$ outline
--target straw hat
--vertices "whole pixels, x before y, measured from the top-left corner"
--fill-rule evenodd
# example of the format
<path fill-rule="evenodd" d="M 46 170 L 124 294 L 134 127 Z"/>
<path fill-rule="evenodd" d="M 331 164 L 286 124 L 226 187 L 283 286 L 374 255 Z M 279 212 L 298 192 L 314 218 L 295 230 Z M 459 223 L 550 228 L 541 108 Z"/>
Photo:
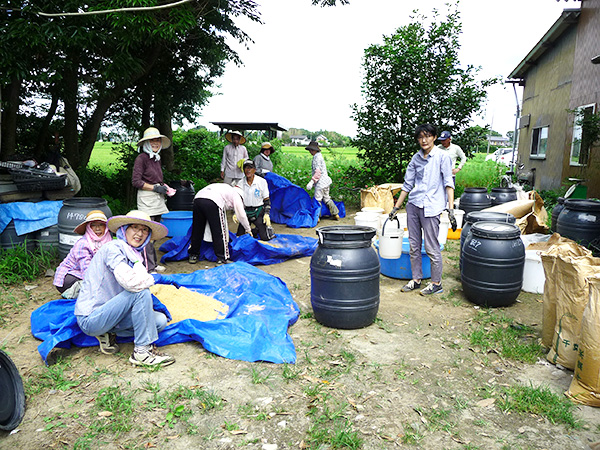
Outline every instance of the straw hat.
<path fill-rule="evenodd" d="M 149 140 L 156 138 L 161 138 L 162 144 L 162 149 L 170 147 L 171 143 L 169 139 L 164 135 L 162 135 L 158 129 L 153 127 L 150 127 L 145 130 L 142 138 L 138 141 L 137 145 L 140 146 L 144 141 Z"/>
<path fill-rule="evenodd" d="M 88 223 L 96 221 L 100 221 L 106 224 L 108 220 L 106 216 L 103 211 L 97 210 L 93 210 L 87 213 L 85 221 L 79 224 L 73 231 L 78 234 L 82 235 L 85 234 L 87 222 Z"/>
<path fill-rule="evenodd" d="M 160 223 L 151 220 L 150 216 L 145 212 L 137 210 L 132 210 L 125 215 L 115 216 L 108 220 L 108 227 L 110 231 L 115 232 L 123 225 L 138 224 L 146 226 L 151 229 L 151 240 L 159 240 L 167 236 L 168 231 L 167 227 Z"/>
<path fill-rule="evenodd" d="M 275 149 L 270 142 L 264 142 L 261 147 L 260 153 L 261 151 L 261 153 L 265 150 L 271 150 L 271 155 L 275 150 Z"/>
<path fill-rule="evenodd" d="M 235 135 L 240 137 L 240 141 L 239 144 L 242 145 L 246 143 L 246 139 L 240 132 L 236 130 L 231 130 L 233 131 L 230 131 L 225 134 L 225 138 L 228 142 L 232 142 L 232 136 Z"/>
<path fill-rule="evenodd" d="M 310 141 L 309 145 L 306 147 L 305 148 L 305 149 L 311 151 L 309 150 L 321 151 L 318 142 L 314 141 Z"/>

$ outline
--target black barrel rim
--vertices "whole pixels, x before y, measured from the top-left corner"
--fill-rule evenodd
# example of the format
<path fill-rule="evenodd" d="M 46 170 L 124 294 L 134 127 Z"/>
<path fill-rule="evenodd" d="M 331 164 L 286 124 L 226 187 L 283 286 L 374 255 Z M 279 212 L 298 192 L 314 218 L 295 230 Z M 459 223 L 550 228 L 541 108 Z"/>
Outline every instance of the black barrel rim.
<path fill-rule="evenodd" d="M 466 187 L 464 190 L 464 192 L 471 193 L 488 193 L 487 188 L 483 187 Z"/>
<path fill-rule="evenodd" d="M 84 206 L 89 207 L 106 206 L 108 201 L 103 198 L 99 197 L 75 197 L 73 198 L 63 200 L 63 206 L 76 207 L 80 207 Z"/>
<path fill-rule="evenodd" d="M 509 213 L 498 212 L 488 211 L 472 211 L 467 214 L 465 218 L 465 223 L 471 224 L 485 221 L 485 222 L 512 223 L 516 222 L 515 216 Z"/>
<path fill-rule="evenodd" d="M 473 223 L 470 231 L 472 235 L 483 238 L 500 239 L 514 239 L 520 237 L 521 233 L 519 227 L 514 224 L 499 222 L 482 222 Z"/>
<path fill-rule="evenodd" d="M 0 429 L 10 431 L 16 428 L 23 418 L 25 411 L 25 397 L 22 380 L 16 367 L 8 355 L 0 349 Z"/>
<path fill-rule="evenodd" d="M 516 188 L 512 187 L 496 187 L 491 189 L 491 191 L 494 193 L 516 193 Z"/>
<path fill-rule="evenodd" d="M 354 225 L 335 225 L 333 226 L 328 226 L 317 228 L 316 233 L 319 237 L 319 242 L 322 243 L 325 241 L 339 241 L 343 242 L 362 241 L 369 241 L 374 237 L 377 231 L 375 228 L 366 226 Z"/>
<path fill-rule="evenodd" d="M 589 211 L 600 212 L 600 202 L 586 199 L 566 199 L 564 202 L 564 206 L 566 209 L 578 211 Z"/>

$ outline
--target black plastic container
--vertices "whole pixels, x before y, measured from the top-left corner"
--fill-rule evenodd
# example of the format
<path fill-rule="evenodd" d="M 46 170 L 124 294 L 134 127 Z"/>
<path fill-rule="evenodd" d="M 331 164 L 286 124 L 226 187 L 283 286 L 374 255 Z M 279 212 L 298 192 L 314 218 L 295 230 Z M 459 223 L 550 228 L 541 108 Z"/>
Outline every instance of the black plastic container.
<path fill-rule="evenodd" d="M 513 224 L 516 222 L 516 218 L 511 213 L 480 211 L 475 211 L 466 215 L 461 233 L 461 250 L 473 223 L 486 221 L 487 222 L 508 223 Z"/>
<path fill-rule="evenodd" d="M 515 302 L 521 290 L 525 260 L 525 248 L 520 236 L 520 229 L 514 224 L 490 222 L 478 222 L 473 225 L 462 249 L 462 257 L 461 278 L 463 291 L 467 299 L 476 304 L 488 307 L 498 307 L 511 305 Z"/>
<path fill-rule="evenodd" d="M 8 250 L 20 246 L 25 247 L 27 251 L 32 252 L 35 248 L 35 242 L 34 238 L 33 233 L 27 233 L 19 236 L 17 233 L 14 222 L 12 219 L 5 228 L 0 235 L 0 249 L 4 250 Z"/>
<path fill-rule="evenodd" d="M 53 250 L 58 248 L 58 225 L 52 225 L 52 226 L 41 229 L 34 232 L 33 236 L 36 247 L 46 252 L 52 252 Z"/>
<path fill-rule="evenodd" d="M 586 247 L 593 241 L 600 237 L 600 202 L 584 199 L 566 199 L 564 203 L 564 207 L 558 216 L 557 223 L 557 231 L 560 235 L 573 240 Z"/>
<path fill-rule="evenodd" d="M 85 220 L 87 214 L 93 210 L 99 210 L 105 213 L 107 218 L 111 217 L 112 213 L 105 199 L 94 197 L 77 197 L 63 200 L 63 205 L 59 211 L 58 224 L 58 240 L 59 238 L 58 249 L 59 256 L 62 260 L 67 256 L 70 250 L 81 235 L 74 232 L 74 228 Z"/>
<path fill-rule="evenodd" d="M 176 190 L 175 196 L 167 197 L 167 208 L 171 211 L 193 211 L 193 203 L 195 195 L 195 191 L 192 183 L 184 185 L 178 180 L 168 182 L 168 185 Z"/>
<path fill-rule="evenodd" d="M 378 311 L 380 295 L 379 288 L 380 265 L 378 255 L 371 245 L 377 229 L 364 226 L 340 226 L 321 227 L 316 230 L 319 240 L 319 245 L 312 257 L 310 265 L 311 275 L 311 302 L 315 319 L 325 326 L 342 329 L 355 329 L 365 327 L 373 323 Z"/>
<path fill-rule="evenodd" d="M 564 197 L 560 197 L 557 199 L 557 203 L 552 210 L 551 219 L 551 231 L 553 232 L 557 232 L 557 227 L 558 215 L 559 217 L 561 211 L 564 209 L 564 205 L 565 199 Z"/>
<path fill-rule="evenodd" d="M 492 206 L 491 199 L 485 187 L 467 187 L 462 195 L 461 195 L 459 204 L 461 210 L 465 211 L 465 215 L 469 213 L 469 212 L 478 211 Z"/>
<path fill-rule="evenodd" d="M 0 350 L 0 430 L 11 431 L 19 425 L 25 413 L 25 395 L 22 380 L 14 363 L 4 351 Z"/>
<path fill-rule="evenodd" d="M 512 201 L 517 200 L 517 193 L 515 187 L 506 187 L 508 188 L 500 187 L 492 188 L 490 196 L 491 200 L 491 205 L 493 206 L 505 203 Z"/>

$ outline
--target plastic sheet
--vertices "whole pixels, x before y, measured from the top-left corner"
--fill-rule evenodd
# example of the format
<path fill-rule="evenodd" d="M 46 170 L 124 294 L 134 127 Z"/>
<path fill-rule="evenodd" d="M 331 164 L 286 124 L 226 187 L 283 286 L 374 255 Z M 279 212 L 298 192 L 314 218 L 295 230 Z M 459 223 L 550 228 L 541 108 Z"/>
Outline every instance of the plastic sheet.
<path fill-rule="evenodd" d="M 0 204 L 0 234 L 13 219 L 14 221 L 16 234 L 19 236 L 42 229 L 58 224 L 58 216 L 63 203 L 62 201 L 42 201 L 38 202 L 16 202 Z"/>
<path fill-rule="evenodd" d="M 266 361 L 276 363 L 296 363 L 296 354 L 294 344 L 287 331 L 298 319 L 299 309 L 283 281 L 246 263 L 236 263 L 207 270 L 201 270 L 188 274 L 176 274 L 167 276 L 181 285 L 225 303 L 229 306 L 228 316 L 223 319 L 206 322 L 189 319 L 168 325 L 160 334 L 156 346 L 192 341 L 200 342 L 206 350 L 226 358 L 248 361 Z M 73 345 L 82 347 L 95 346 L 99 344 L 95 338 L 85 335 L 78 327 L 74 313 L 75 300 L 57 300 L 44 304 L 31 314 L 31 327 L 33 336 L 43 341 L 37 348 L 44 362 L 53 347 L 69 348 Z M 119 343 L 133 339 L 118 338 Z"/>

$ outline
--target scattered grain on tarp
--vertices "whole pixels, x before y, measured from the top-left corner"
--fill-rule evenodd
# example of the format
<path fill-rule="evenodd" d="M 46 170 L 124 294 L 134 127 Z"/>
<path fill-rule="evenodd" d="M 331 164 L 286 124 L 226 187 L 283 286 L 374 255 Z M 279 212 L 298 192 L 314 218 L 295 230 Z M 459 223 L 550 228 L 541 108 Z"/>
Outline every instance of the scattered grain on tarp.
<path fill-rule="evenodd" d="M 229 306 L 209 296 L 195 292 L 184 287 L 178 288 L 172 285 L 155 285 L 150 288 L 151 293 L 157 297 L 168 309 L 172 317 L 172 323 L 187 319 L 193 319 L 204 322 L 225 318 L 229 310 Z"/>

